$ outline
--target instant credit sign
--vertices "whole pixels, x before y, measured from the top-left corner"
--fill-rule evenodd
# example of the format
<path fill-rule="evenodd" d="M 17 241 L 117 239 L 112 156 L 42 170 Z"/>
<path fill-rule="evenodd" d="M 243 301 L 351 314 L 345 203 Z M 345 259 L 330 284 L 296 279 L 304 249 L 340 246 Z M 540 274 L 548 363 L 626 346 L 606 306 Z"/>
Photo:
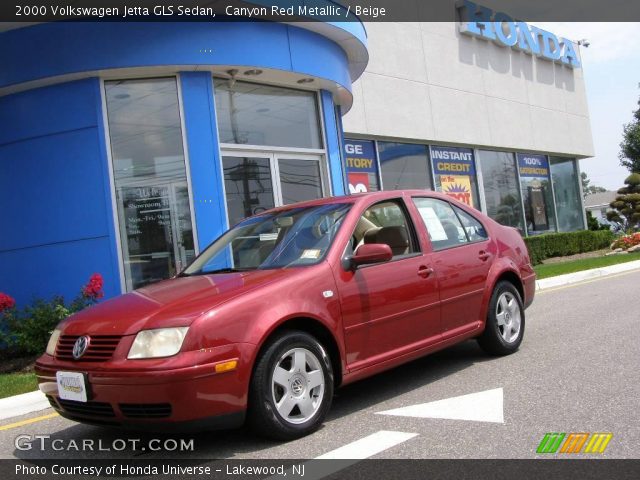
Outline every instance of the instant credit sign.
<path fill-rule="evenodd" d="M 432 166 L 433 164 L 434 173 L 438 178 L 442 192 L 455 199 L 474 207 L 472 187 L 472 179 L 475 175 L 475 164 L 473 150 L 468 148 L 458 147 L 454 147 L 430 146 Z"/>
<path fill-rule="evenodd" d="M 517 154 L 520 176 L 523 177 L 549 177 L 549 165 L 547 157 L 543 155 L 525 154 Z"/>
<path fill-rule="evenodd" d="M 345 139 L 344 144 L 346 169 L 349 185 L 349 189 L 350 193 L 365 193 L 370 191 L 370 174 L 377 175 L 377 165 L 374 142 L 372 141 L 365 141 Z"/>
<path fill-rule="evenodd" d="M 439 175 L 462 175 L 475 176 L 475 166 L 473 150 L 468 148 L 456 147 L 452 147 L 430 146 L 432 165 L 433 163 L 434 174 Z"/>

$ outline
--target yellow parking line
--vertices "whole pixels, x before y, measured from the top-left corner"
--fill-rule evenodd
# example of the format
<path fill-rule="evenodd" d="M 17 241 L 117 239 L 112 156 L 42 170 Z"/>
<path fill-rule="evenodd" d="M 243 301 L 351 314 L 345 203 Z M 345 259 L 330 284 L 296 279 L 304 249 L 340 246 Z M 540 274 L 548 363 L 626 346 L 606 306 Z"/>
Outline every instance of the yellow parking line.
<path fill-rule="evenodd" d="M 610 275 L 606 275 L 592 279 L 582 281 L 577 283 L 546 289 L 536 291 L 536 295 L 551 292 L 562 290 L 579 286 L 595 282 L 602 280 L 614 278 L 619 277 L 630 274 L 638 273 L 638 270 L 632 270 L 630 271 L 622 272 L 615 274 Z"/>
<path fill-rule="evenodd" d="M 24 420 L 6 425 L 0 427 L 0 431 L 8 430 L 30 424 L 46 420 L 60 415 L 55 412 L 50 414 L 49 414 Z"/>

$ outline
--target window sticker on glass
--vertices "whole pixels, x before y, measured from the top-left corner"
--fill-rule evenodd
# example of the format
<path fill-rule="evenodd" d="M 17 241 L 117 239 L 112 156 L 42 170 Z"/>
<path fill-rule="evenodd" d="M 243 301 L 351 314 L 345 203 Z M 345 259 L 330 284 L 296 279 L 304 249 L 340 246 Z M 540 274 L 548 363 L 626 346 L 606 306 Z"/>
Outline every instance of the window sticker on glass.
<path fill-rule="evenodd" d="M 259 239 L 261 242 L 264 241 L 273 241 L 277 240 L 278 236 L 278 235 L 277 231 L 276 233 L 262 233 L 259 235 Z"/>
<path fill-rule="evenodd" d="M 305 250 L 304 250 L 300 258 L 303 259 L 314 259 L 314 260 L 319 258 L 321 251 L 318 249 L 307 249 Z"/>
<path fill-rule="evenodd" d="M 419 212 L 427 228 L 429 234 L 432 241 L 445 241 L 449 239 L 442 224 L 436 213 L 432 207 L 418 207 Z"/>

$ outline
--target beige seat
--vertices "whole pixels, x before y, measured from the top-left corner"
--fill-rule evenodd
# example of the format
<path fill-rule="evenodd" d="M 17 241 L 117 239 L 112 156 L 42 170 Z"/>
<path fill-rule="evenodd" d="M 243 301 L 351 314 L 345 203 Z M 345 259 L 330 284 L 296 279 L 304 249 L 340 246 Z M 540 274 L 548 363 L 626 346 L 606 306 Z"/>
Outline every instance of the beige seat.
<path fill-rule="evenodd" d="M 390 226 L 388 227 L 380 227 L 371 229 L 366 232 L 364 236 L 364 244 L 380 243 L 389 245 L 394 256 L 409 254 L 409 242 L 406 227 L 402 226 Z"/>

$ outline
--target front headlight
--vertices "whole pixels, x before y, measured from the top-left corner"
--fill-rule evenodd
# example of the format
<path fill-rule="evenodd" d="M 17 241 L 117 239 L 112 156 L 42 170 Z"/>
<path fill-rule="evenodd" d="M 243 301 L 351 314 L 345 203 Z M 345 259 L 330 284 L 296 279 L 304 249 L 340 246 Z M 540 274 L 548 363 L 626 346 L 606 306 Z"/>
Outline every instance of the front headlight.
<path fill-rule="evenodd" d="M 48 342 L 46 349 L 46 353 L 54 357 L 57 344 L 57 343 L 61 333 L 61 330 L 57 329 L 54 329 Z"/>
<path fill-rule="evenodd" d="M 178 354 L 189 327 L 177 327 L 175 328 L 166 328 L 140 331 L 137 335 L 131 347 L 127 359 L 133 359 L 166 357 Z"/>

